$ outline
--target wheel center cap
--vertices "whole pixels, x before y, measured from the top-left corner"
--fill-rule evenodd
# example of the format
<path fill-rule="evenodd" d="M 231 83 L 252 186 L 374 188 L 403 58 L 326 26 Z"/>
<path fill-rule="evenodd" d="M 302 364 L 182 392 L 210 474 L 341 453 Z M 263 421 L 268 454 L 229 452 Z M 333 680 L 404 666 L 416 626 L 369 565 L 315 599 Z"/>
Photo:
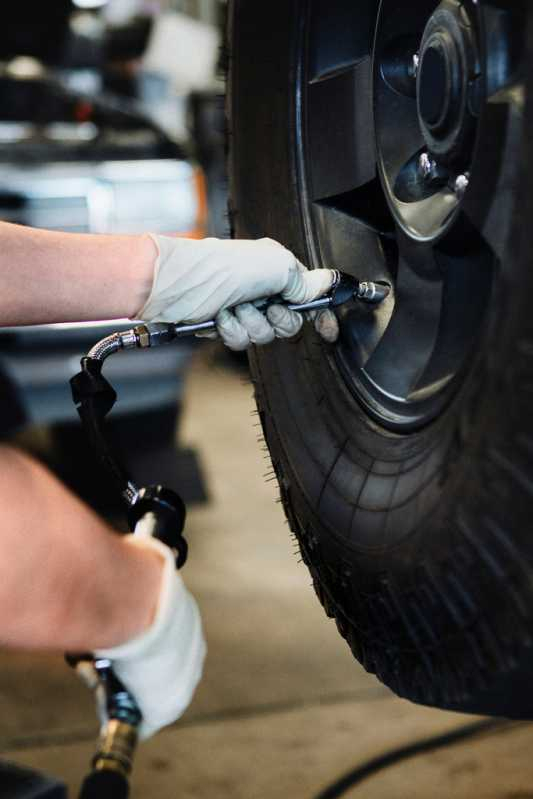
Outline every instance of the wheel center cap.
<path fill-rule="evenodd" d="M 445 123 L 449 113 L 452 90 L 450 78 L 450 68 L 444 48 L 439 41 L 434 41 L 423 53 L 419 75 L 418 93 L 419 97 L 419 112 L 422 119 L 428 127 L 433 128 L 438 127 Z"/>
<path fill-rule="evenodd" d="M 442 163 L 453 164 L 463 160 L 472 131 L 472 116 L 468 101 L 469 91 L 477 60 L 475 41 L 472 22 L 460 0 L 442 0 L 429 19 L 424 32 L 419 52 L 420 62 L 417 77 L 417 97 L 419 124 L 428 149 Z"/>

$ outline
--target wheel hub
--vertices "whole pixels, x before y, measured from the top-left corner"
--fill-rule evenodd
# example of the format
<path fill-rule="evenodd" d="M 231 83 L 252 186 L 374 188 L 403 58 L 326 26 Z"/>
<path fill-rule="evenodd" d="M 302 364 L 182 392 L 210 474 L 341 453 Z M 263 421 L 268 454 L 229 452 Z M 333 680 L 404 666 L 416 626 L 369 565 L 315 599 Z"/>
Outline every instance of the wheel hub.
<path fill-rule="evenodd" d="M 421 123 L 431 130 L 439 130 L 443 128 L 448 120 L 452 103 L 452 97 L 453 83 L 450 79 L 451 70 L 445 46 L 440 37 L 436 37 L 436 41 L 432 41 L 426 48 L 423 53 L 418 84 L 418 100 Z"/>
<path fill-rule="evenodd" d="M 475 127 L 475 104 L 472 100 L 476 90 L 476 81 L 480 78 L 479 62 L 472 22 L 463 5 L 449 0 L 444 0 L 431 16 L 426 26 L 420 48 L 420 65 L 417 78 L 417 102 L 419 123 L 428 150 L 448 166 L 464 167 L 469 160 Z"/>
<path fill-rule="evenodd" d="M 427 2 L 427 15 L 422 35 L 417 39 L 391 36 L 389 21 L 391 17 L 397 24 L 391 2 L 383 1 L 376 40 L 375 121 L 377 145 L 382 181 L 387 198 L 397 220 L 411 238 L 428 240 L 440 238 L 453 223 L 464 193 L 456 189 L 465 182 L 457 179 L 470 172 L 479 121 L 484 82 L 478 46 L 479 22 L 475 4 L 466 5 L 458 0 L 443 0 L 436 8 L 432 2 Z M 397 63 L 413 64 L 413 47 L 419 50 L 416 56 L 417 70 L 399 69 Z M 415 102 L 400 102 L 391 96 L 391 90 L 398 95 L 415 98 Z M 420 20 L 420 8 L 415 13 Z M 403 46 L 403 55 L 398 54 Z"/>

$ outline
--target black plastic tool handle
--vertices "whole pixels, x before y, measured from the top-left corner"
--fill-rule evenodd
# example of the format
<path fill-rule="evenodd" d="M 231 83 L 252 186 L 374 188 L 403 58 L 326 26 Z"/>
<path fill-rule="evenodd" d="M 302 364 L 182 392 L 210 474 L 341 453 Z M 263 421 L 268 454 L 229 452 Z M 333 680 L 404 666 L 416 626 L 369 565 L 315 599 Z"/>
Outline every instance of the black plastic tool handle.
<path fill-rule="evenodd" d="M 329 294 L 323 297 L 302 304 L 288 303 L 280 296 L 271 297 L 255 304 L 259 310 L 265 310 L 272 305 L 281 305 L 294 312 L 302 313 L 325 310 L 338 307 L 343 304 L 357 298 L 361 283 L 353 277 L 337 272 L 336 280 Z M 215 319 L 204 322 L 192 324 L 175 324 L 174 331 L 176 337 L 184 337 L 217 330 Z"/>

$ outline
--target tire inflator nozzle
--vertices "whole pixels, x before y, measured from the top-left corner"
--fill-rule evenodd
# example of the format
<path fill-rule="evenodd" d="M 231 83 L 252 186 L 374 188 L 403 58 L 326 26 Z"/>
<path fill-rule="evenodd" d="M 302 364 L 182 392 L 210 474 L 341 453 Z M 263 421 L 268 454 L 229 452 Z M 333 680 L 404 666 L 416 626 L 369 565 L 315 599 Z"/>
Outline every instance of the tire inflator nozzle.
<path fill-rule="evenodd" d="M 368 281 L 362 281 L 334 269 L 336 276 L 329 293 L 323 297 L 303 304 L 288 303 L 280 297 L 272 297 L 262 303 L 257 303 L 258 309 L 264 309 L 273 304 L 282 304 L 289 310 L 300 313 L 335 309 L 349 302 L 358 301 L 375 305 L 380 304 L 389 296 L 391 289 L 387 283 Z M 103 360 L 108 355 L 121 349 L 157 347 L 178 338 L 185 337 L 216 330 L 216 320 L 210 320 L 205 322 L 189 324 L 157 323 L 144 323 L 122 333 L 114 334 L 108 339 L 109 343 L 104 349 L 101 345 L 105 342 L 98 343 L 89 355 Z"/>

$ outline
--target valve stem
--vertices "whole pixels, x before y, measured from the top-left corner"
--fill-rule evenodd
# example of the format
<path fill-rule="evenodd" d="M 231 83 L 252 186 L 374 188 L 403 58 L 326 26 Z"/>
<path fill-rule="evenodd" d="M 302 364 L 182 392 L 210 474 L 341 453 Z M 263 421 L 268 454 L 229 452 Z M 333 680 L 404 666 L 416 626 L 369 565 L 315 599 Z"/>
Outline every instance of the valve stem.
<path fill-rule="evenodd" d="M 378 304 L 385 300 L 389 295 L 391 290 L 389 285 L 382 283 L 376 283 L 372 281 L 364 281 L 359 283 L 359 286 L 356 295 L 358 299 L 368 303 Z"/>

